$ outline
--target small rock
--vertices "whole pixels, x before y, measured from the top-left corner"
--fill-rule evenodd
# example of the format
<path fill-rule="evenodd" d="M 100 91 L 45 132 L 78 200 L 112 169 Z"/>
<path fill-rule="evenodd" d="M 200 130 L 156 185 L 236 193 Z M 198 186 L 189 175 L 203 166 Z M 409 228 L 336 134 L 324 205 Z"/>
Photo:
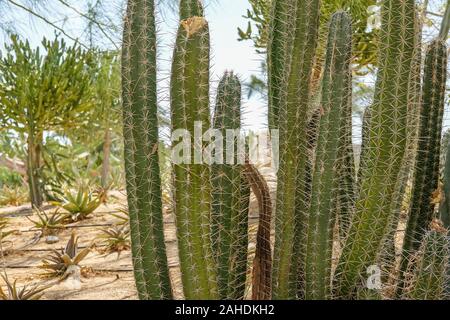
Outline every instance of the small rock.
<path fill-rule="evenodd" d="M 50 235 L 48 237 L 47 235 L 45 242 L 48 244 L 53 244 L 59 242 L 59 238 L 58 236 Z"/>

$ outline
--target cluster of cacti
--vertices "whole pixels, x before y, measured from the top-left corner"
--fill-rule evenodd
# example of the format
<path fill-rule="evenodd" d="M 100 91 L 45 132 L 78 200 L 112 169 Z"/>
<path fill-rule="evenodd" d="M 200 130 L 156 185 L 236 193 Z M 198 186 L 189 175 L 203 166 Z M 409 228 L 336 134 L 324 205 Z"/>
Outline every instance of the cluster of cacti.
<path fill-rule="evenodd" d="M 250 162 L 245 138 L 241 133 L 241 84 L 234 72 L 226 72 L 218 86 L 213 120 L 210 115 L 210 34 L 201 3 L 197 0 L 181 0 L 180 5 L 180 21 L 172 61 L 170 97 L 172 140 L 172 179 L 171 184 L 183 294 L 186 299 L 242 299 L 246 297 L 248 274 L 252 275 L 252 299 L 380 299 L 394 296 L 384 288 L 386 280 L 393 281 L 399 289 L 399 298 L 424 299 L 442 299 L 448 272 L 448 242 L 445 229 L 430 224 L 434 216 L 434 208 L 440 198 L 438 180 L 447 55 L 445 44 L 439 40 L 431 42 L 425 59 L 423 83 L 420 79 L 421 69 L 420 29 L 414 0 L 384 0 L 380 2 L 382 24 L 379 34 L 378 69 L 374 100 L 364 114 L 361 154 L 357 173 L 352 138 L 352 28 L 350 14 L 341 10 L 331 16 L 322 76 L 319 86 L 312 85 L 313 67 L 322 57 L 316 57 L 321 0 L 273 0 L 267 57 L 269 128 L 278 130 L 279 152 L 274 231 L 271 227 L 272 205 L 269 187 L 264 178 Z M 156 75 L 156 33 L 153 1 L 129 0 L 124 33 L 123 68 L 124 133 L 128 201 L 130 212 L 132 249 L 136 283 L 140 299 L 172 298 L 172 288 L 165 249 L 158 146 Z M 395 262 L 395 243 L 407 183 L 412 175 L 412 192 L 401 264 Z M 250 207 L 250 187 L 259 204 L 259 223 L 254 261 L 250 263 L 248 212 Z M 369 285 L 368 271 L 382 269 L 381 283 L 374 288 Z M 197 139 L 199 131 L 213 137 L 213 142 L 207 143 L 204 135 Z M 271 249 L 271 230 L 275 238 L 273 259 Z M 445 195 L 440 216 L 445 217 Z"/>

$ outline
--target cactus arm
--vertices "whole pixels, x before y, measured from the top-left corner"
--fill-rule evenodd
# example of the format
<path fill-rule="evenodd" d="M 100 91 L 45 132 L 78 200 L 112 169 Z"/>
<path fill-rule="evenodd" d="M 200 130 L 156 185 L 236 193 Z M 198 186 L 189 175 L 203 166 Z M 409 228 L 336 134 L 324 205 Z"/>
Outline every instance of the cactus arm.
<path fill-rule="evenodd" d="M 131 0 L 128 3 L 124 32 L 124 41 L 122 61 L 123 75 L 123 109 L 125 149 L 125 162 L 127 186 L 127 194 L 130 216 L 133 261 L 137 289 L 140 299 L 172 299 L 172 293 L 167 262 L 164 238 L 163 227 L 160 172 L 159 171 L 157 111 L 156 78 L 156 33 L 153 1 Z"/>
<path fill-rule="evenodd" d="M 356 205 L 355 214 L 335 272 L 334 285 L 334 297 L 339 298 L 355 298 L 356 293 L 366 275 L 366 268 L 376 263 L 383 241 L 393 217 L 390 210 L 397 179 L 401 166 L 406 147 L 406 124 L 409 95 L 409 85 L 415 42 L 415 4 L 413 0 L 400 1 L 394 0 L 384 0 L 382 4 L 382 23 L 380 39 L 379 68 L 375 91 L 375 97 L 371 112 L 371 121 L 369 137 L 369 153 L 362 177 L 359 195 Z"/>
<path fill-rule="evenodd" d="M 350 68 L 352 43 L 351 38 L 351 22 L 349 16 L 344 12 L 337 12 L 331 17 L 324 74 L 322 81 L 322 100 L 321 107 L 322 114 L 320 121 L 318 139 L 313 177 L 311 207 L 309 214 L 307 245 L 305 264 L 305 299 L 326 299 L 330 297 L 332 250 L 336 211 L 336 202 L 340 195 L 339 188 L 343 188 L 339 174 L 347 174 L 343 171 L 336 170 L 340 162 L 345 162 L 345 157 L 339 159 L 340 155 L 344 155 L 343 149 L 347 150 L 347 135 L 341 135 L 349 129 L 348 117 L 351 119 L 351 72 Z"/>
<path fill-rule="evenodd" d="M 302 256 L 302 244 L 304 244 L 305 220 L 306 210 L 309 204 L 305 200 L 307 159 L 308 155 L 306 131 L 310 96 L 310 87 L 314 56 L 317 43 L 320 8 L 320 0 L 310 0 L 306 1 L 286 1 L 287 11 L 287 16 L 273 17 L 278 20 L 287 19 L 289 23 L 287 33 L 290 37 L 285 41 L 288 49 L 285 61 L 290 64 L 287 68 L 287 82 L 280 83 L 278 89 L 280 93 L 279 115 L 280 159 L 278 173 L 278 178 L 276 214 L 276 232 L 273 275 L 273 298 L 277 299 L 296 298 L 298 281 L 302 273 L 299 267 Z M 270 84 L 274 87 L 278 84 Z"/>
<path fill-rule="evenodd" d="M 202 143 L 195 142 L 190 144 L 191 154 L 188 163 L 174 164 L 173 168 L 174 176 L 174 186 L 175 212 L 183 286 L 186 299 L 213 299 L 217 297 L 215 260 L 212 256 L 210 233 L 210 212 L 211 200 L 210 167 L 203 162 L 196 164 L 195 154 L 202 151 Z M 170 94 L 172 123 L 172 132 L 178 129 L 187 130 L 192 140 L 195 135 L 195 122 L 199 120 L 201 127 L 201 132 L 206 132 L 210 128 L 209 107 L 209 78 L 210 50 L 208 25 L 205 19 L 200 17 L 193 17 L 182 21 L 178 31 L 173 58 Z"/>

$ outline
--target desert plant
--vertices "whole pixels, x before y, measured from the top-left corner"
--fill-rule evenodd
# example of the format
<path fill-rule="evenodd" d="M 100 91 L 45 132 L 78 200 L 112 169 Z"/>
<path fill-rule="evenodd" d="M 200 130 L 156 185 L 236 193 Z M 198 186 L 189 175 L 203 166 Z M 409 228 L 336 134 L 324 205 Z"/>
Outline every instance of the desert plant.
<path fill-rule="evenodd" d="M 130 222 L 130 217 L 128 208 L 125 206 L 121 206 L 116 209 L 117 211 L 117 213 L 111 213 L 109 214 L 119 220 L 118 221 L 114 223 L 117 225 L 128 225 Z"/>
<path fill-rule="evenodd" d="M 269 95 L 269 123 L 271 128 L 279 128 L 279 166 L 277 176 L 278 182 L 276 202 L 276 219 L 275 242 L 273 273 L 273 298 L 277 299 L 296 298 L 299 283 L 303 282 L 304 272 L 301 268 L 301 263 L 304 259 L 304 252 L 306 219 L 307 211 L 309 206 L 307 192 L 307 160 L 308 148 L 306 128 L 309 110 L 311 78 L 313 70 L 314 55 L 318 38 L 320 1 L 286 1 L 280 0 L 274 2 L 272 16 L 271 34 L 269 42 L 268 57 Z"/>
<path fill-rule="evenodd" d="M 79 124 L 79 115 L 87 110 L 92 104 L 90 90 L 91 78 L 86 67 L 92 62 L 91 53 L 82 50 L 79 44 L 69 45 L 62 39 L 57 37 L 51 41 L 44 39 L 40 48 L 33 49 L 28 41 L 23 41 L 15 35 L 11 35 L 11 44 L 7 45 L 5 53 L 0 60 L 0 84 L 0 117 L 3 129 L 12 129 L 26 135 L 27 148 L 26 153 L 27 172 L 31 203 L 39 207 L 43 200 L 43 190 L 41 172 L 43 164 L 42 153 L 44 141 L 44 131 L 65 128 L 76 128 Z M 43 50 L 46 54 L 42 54 Z"/>
<path fill-rule="evenodd" d="M 243 299 L 245 292 L 245 288 L 247 265 L 248 231 L 248 215 L 250 191 L 250 187 L 244 175 L 244 166 L 239 163 L 239 157 L 244 155 L 244 149 L 239 156 L 238 141 L 243 138 L 237 135 L 233 148 L 234 152 L 232 161 L 227 155 L 228 148 L 223 148 L 222 154 L 214 154 L 215 159 L 220 158 L 222 164 L 211 164 L 212 201 L 211 210 L 212 216 L 211 223 L 213 248 L 218 260 L 218 291 L 221 299 Z M 231 72 L 226 72 L 219 83 L 213 124 L 213 128 L 218 129 L 224 138 L 227 130 L 239 130 L 241 126 L 241 85 L 238 77 Z"/>
<path fill-rule="evenodd" d="M 381 7 L 382 23 L 380 36 L 379 59 L 379 69 L 377 78 L 374 103 L 371 108 L 371 116 L 366 158 L 360 160 L 365 166 L 361 168 L 361 176 L 360 189 L 354 216 L 335 272 L 334 283 L 334 297 L 339 298 L 355 298 L 358 289 L 368 267 L 376 263 L 393 217 L 391 210 L 397 180 L 402 164 L 406 147 L 407 130 L 406 126 L 412 65 L 416 38 L 415 21 L 416 17 L 414 1 L 410 0 L 404 1 L 384 0 Z"/>
<path fill-rule="evenodd" d="M 430 229 L 424 233 L 419 248 L 414 254 L 409 256 L 410 259 L 408 265 L 404 291 L 401 298 L 419 300 L 445 300 L 448 296 L 448 267 L 450 256 L 449 254 L 450 244 L 448 236 L 448 230 L 444 228 L 439 220 L 434 220 L 431 224 Z"/>
<path fill-rule="evenodd" d="M 130 249 L 130 230 L 128 225 L 113 225 L 106 228 L 101 229 L 101 235 L 98 237 L 106 247 L 106 251 L 111 252 L 116 252 L 119 254 L 123 251 Z"/>
<path fill-rule="evenodd" d="M 155 5 L 153 0 L 129 0 L 127 5 L 123 35 L 122 68 L 123 129 L 125 166 L 128 204 L 130 215 L 130 222 L 134 273 L 138 294 L 141 299 L 171 299 L 172 295 L 164 238 L 161 193 L 161 183 L 158 148 L 157 83 L 156 60 L 157 54 L 155 16 Z"/>
<path fill-rule="evenodd" d="M 45 210 L 35 207 L 34 211 L 37 216 L 37 220 L 27 217 L 27 219 L 33 223 L 33 229 L 40 231 L 40 237 L 44 236 L 53 235 L 59 231 L 64 228 L 64 222 L 68 216 L 56 210 L 52 214 L 48 214 Z"/>
<path fill-rule="evenodd" d="M 70 238 L 65 247 L 59 251 L 54 249 L 51 254 L 46 258 L 42 262 L 41 268 L 47 270 L 47 275 L 53 277 L 65 277 L 68 270 L 70 266 L 75 266 L 79 267 L 80 262 L 89 254 L 91 248 L 85 248 L 79 252 L 78 243 L 78 238 L 73 231 Z"/>
<path fill-rule="evenodd" d="M 0 217 L 0 241 L 4 242 L 3 241 L 4 239 L 9 236 L 15 231 L 12 230 L 8 230 L 7 232 L 6 228 L 8 228 L 9 224 L 7 218 Z"/>
<path fill-rule="evenodd" d="M 25 285 L 20 288 L 17 285 L 17 279 L 12 284 L 9 280 L 5 275 L 1 275 L 6 286 L 6 293 L 0 285 L 0 300 L 39 300 L 43 296 L 43 292 L 51 286 L 41 286 L 37 285 L 29 286 Z"/>
<path fill-rule="evenodd" d="M 52 201 L 51 203 L 67 211 L 69 216 L 73 221 L 77 221 L 86 219 L 102 204 L 102 200 L 103 192 L 95 193 L 90 191 L 89 187 L 83 185 L 79 185 L 78 190 L 73 191 L 73 190 L 67 187 L 64 192 L 59 201 Z"/>
<path fill-rule="evenodd" d="M 447 67 L 447 50 L 445 45 L 441 40 L 436 40 L 430 44 L 426 57 L 424 72 L 422 102 L 420 114 L 420 121 L 418 150 L 418 154 L 416 159 L 414 180 L 412 186 L 412 196 L 410 206 L 408 219 L 403 246 L 403 254 L 400 272 L 399 290 L 401 291 L 403 274 L 405 271 L 411 256 L 419 247 L 422 241 L 422 238 L 434 216 L 436 201 L 433 201 L 433 194 L 438 191 L 439 179 L 439 168 L 441 145 L 442 122 L 443 118 L 445 99 L 445 90 Z"/>
<path fill-rule="evenodd" d="M 344 166 L 348 165 L 343 150 L 348 150 L 348 132 L 352 132 L 347 119 L 351 118 L 351 72 L 350 68 L 352 43 L 351 38 L 351 20 L 346 12 L 337 12 L 332 16 L 330 25 L 324 74 L 322 81 L 321 115 L 320 119 L 312 185 L 311 206 L 308 217 L 307 244 L 304 264 L 305 276 L 305 282 L 300 295 L 306 299 L 326 299 L 331 297 L 331 275 L 333 242 L 336 214 L 340 206 L 352 209 L 351 204 L 344 201 L 340 194 L 348 194 L 341 176 L 350 175 Z M 339 217 L 339 219 L 348 219 L 348 217 Z M 335 170 L 340 167 L 344 170 Z M 340 192 L 342 187 L 345 192 Z"/>
<path fill-rule="evenodd" d="M 12 187 L 4 184 L 0 191 L 0 205 L 3 206 L 11 205 L 12 206 L 18 206 L 27 202 L 28 198 L 28 196 L 24 190 L 22 186 L 16 186 Z"/>

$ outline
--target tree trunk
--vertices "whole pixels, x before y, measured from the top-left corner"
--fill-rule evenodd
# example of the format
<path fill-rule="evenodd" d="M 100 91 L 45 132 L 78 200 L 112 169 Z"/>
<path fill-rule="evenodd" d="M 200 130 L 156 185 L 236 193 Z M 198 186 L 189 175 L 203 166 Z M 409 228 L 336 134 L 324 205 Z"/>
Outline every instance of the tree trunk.
<path fill-rule="evenodd" d="M 37 207 L 41 207 L 43 201 L 42 188 L 40 179 L 41 159 L 41 154 L 42 134 L 35 136 L 34 133 L 30 133 L 27 140 L 27 144 L 28 148 L 27 153 L 27 169 L 28 181 L 30 192 L 30 198 L 32 205 Z"/>
<path fill-rule="evenodd" d="M 102 188 L 106 189 L 108 187 L 110 168 L 110 162 L 111 142 L 112 144 L 111 137 L 111 131 L 109 127 L 107 127 L 105 131 L 103 149 L 103 159 L 102 163 L 101 182 Z"/>

